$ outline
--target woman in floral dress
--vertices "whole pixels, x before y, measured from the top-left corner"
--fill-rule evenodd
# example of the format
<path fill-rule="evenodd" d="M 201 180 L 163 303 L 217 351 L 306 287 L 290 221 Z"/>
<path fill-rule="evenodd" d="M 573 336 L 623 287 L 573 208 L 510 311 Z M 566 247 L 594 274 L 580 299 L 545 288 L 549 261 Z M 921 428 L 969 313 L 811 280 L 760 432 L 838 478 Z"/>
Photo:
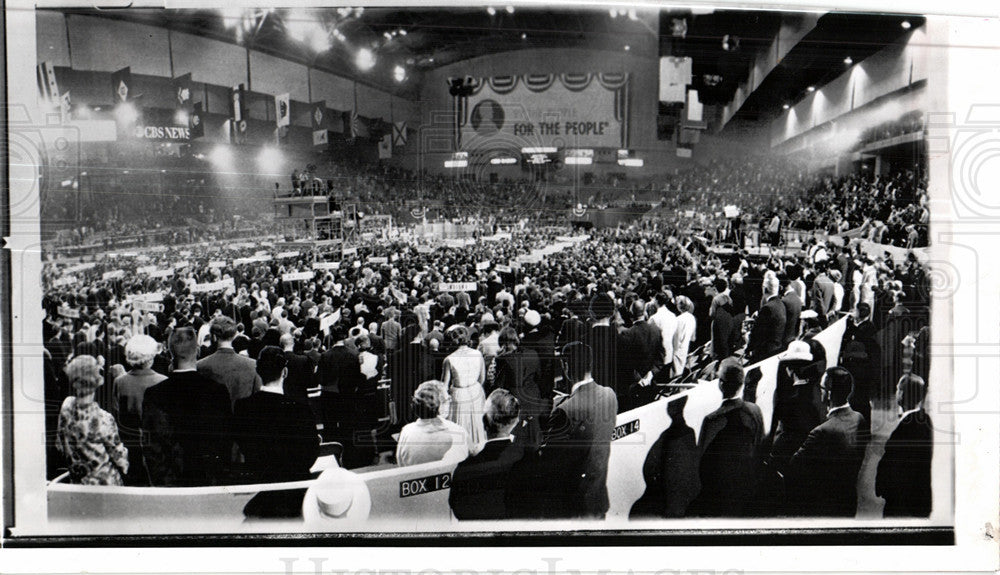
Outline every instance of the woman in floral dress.
<path fill-rule="evenodd" d="M 128 451 L 120 439 L 116 423 L 113 416 L 99 407 L 94 398 L 95 392 L 105 381 L 98 360 L 86 354 L 74 358 L 65 368 L 74 394 L 65 399 L 60 410 L 57 437 L 57 447 L 67 460 L 72 482 L 89 485 L 124 485 L 123 476 L 129 471 Z"/>

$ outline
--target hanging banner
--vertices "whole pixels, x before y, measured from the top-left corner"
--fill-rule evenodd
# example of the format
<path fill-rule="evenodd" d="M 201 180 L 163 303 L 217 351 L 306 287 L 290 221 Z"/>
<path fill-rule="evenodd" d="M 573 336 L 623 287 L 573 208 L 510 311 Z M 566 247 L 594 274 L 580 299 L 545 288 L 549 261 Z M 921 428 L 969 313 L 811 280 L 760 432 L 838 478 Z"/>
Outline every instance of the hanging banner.
<path fill-rule="evenodd" d="M 535 82 L 518 81 L 518 77 L 490 78 L 480 90 L 466 100 L 459 121 L 461 128 L 461 146 L 463 150 L 490 150 L 502 145 L 509 148 L 512 142 L 522 148 L 544 147 L 567 148 L 623 147 L 627 140 L 629 74 L 590 74 L 561 74 L 551 81 Z"/>

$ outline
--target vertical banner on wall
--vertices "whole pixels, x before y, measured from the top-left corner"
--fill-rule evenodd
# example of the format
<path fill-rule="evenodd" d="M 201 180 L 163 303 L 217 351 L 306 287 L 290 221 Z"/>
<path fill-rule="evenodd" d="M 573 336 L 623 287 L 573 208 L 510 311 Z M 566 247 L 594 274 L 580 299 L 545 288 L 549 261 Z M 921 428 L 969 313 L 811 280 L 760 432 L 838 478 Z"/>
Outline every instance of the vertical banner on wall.
<path fill-rule="evenodd" d="M 310 118 L 312 127 L 313 141 L 313 146 L 325 146 L 329 143 L 327 116 L 327 109 L 324 101 L 311 103 Z"/>
<path fill-rule="evenodd" d="M 403 122 L 394 122 L 392 130 L 392 145 L 400 147 L 406 146 L 407 141 L 406 122 L 402 121 Z"/>
<path fill-rule="evenodd" d="M 290 125 L 290 93 L 283 93 L 275 96 L 276 125 L 279 127 L 286 127 Z"/>
<path fill-rule="evenodd" d="M 43 102 L 48 105 L 54 104 L 59 96 L 59 90 L 54 69 L 54 65 L 50 62 L 42 62 L 36 68 L 37 79 L 39 92 Z"/>
<path fill-rule="evenodd" d="M 190 111 L 192 105 L 191 92 L 191 74 L 189 73 L 172 79 L 172 87 L 175 106 L 178 110 Z"/>
<path fill-rule="evenodd" d="M 378 149 L 379 159 L 388 159 L 392 157 L 392 138 L 391 134 L 385 134 L 379 141 Z"/>
<path fill-rule="evenodd" d="M 246 99 L 244 83 L 230 89 L 230 106 L 231 142 L 235 144 L 242 144 L 246 143 L 247 129 Z"/>
<path fill-rule="evenodd" d="M 203 121 L 204 115 L 202 102 L 198 102 L 193 105 L 189 120 L 189 127 L 191 139 L 199 138 L 204 136 L 204 128 Z"/>
<path fill-rule="evenodd" d="M 130 67 L 127 67 L 112 73 L 111 80 L 113 99 L 116 105 L 128 102 L 136 97 L 132 93 L 132 83 Z"/>

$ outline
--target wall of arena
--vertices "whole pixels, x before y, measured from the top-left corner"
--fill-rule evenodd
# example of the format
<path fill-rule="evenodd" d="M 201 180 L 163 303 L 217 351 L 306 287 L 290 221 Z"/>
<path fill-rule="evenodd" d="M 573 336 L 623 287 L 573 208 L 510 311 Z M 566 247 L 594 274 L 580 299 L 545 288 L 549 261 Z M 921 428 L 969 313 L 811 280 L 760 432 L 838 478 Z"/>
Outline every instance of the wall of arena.
<path fill-rule="evenodd" d="M 175 107 L 171 78 L 191 73 L 192 101 L 205 105 L 205 135 L 195 143 L 212 144 L 228 141 L 224 125 L 229 115 L 229 89 L 239 84 L 246 85 L 248 92 L 248 144 L 258 146 L 274 144 L 275 123 L 274 94 L 290 93 L 291 127 L 282 147 L 306 157 L 313 152 L 310 102 L 326 101 L 329 129 L 335 136 L 346 131 L 343 114 L 354 110 L 360 117 L 415 125 L 420 119 L 420 104 L 414 100 L 350 79 L 234 44 L 152 26 L 84 15 L 39 11 L 37 17 L 37 61 L 50 63 L 56 67 L 61 92 L 69 91 L 74 105 L 109 106 L 112 102 L 111 73 L 130 66 L 134 84 L 133 92 L 141 96 L 140 107 L 171 110 Z M 391 162 L 398 165 L 415 165 L 416 147 L 396 147 Z M 377 154 L 377 143 L 373 140 L 354 144 L 361 154 Z"/>
<path fill-rule="evenodd" d="M 824 141 L 833 138 L 851 143 L 863 128 L 900 117 L 908 112 L 925 109 L 926 102 L 924 86 L 931 74 L 941 72 L 943 55 L 929 46 L 925 27 L 921 27 L 909 33 L 901 42 L 889 46 L 861 62 L 848 68 L 834 80 L 806 96 L 772 123 L 771 144 L 775 147 L 796 138 L 795 148 L 813 148 L 819 150 Z"/>

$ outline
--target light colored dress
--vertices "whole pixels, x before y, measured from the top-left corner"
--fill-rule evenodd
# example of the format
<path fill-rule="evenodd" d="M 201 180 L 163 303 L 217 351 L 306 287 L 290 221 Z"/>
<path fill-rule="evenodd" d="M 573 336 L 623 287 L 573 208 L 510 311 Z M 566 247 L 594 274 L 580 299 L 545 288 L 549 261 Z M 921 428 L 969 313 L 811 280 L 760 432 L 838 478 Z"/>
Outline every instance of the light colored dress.
<path fill-rule="evenodd" d="M 397 444 L 397 462 L 399 466 L 415 465 L 428 462 L 449 460 L 457 462 L 465 459 L 468 455 L 467 431 L 456 423 L 436 417 L 428 419 L 419 419 L 404 426 L 401 431 Z"/>
<path fill-rule="evenodd" d="M 452 401 L 448 419 L 458 424 L 467 431 L 470 451 L 473 455 L 487 439 L 482 418 L 484 410 L 485 394 L 482 386 L 486 376 L 486 369 L 484 357 L 480 352 L 464 345 L 445 358 L 442 381 L 448 386 Z"/>

